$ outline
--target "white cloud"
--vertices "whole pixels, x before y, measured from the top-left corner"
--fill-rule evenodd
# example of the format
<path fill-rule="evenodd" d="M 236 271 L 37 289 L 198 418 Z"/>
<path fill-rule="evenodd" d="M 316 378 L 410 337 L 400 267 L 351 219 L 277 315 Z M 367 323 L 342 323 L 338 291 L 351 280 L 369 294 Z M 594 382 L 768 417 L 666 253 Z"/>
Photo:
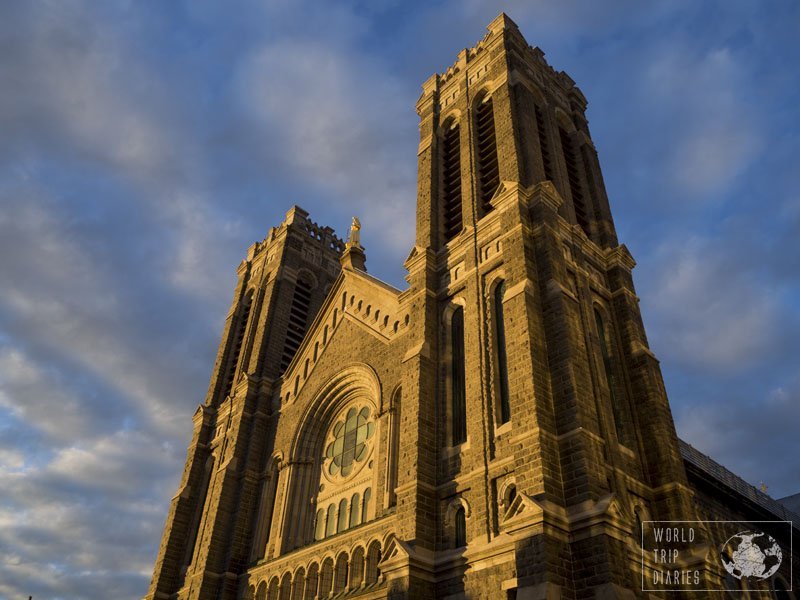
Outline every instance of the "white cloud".
<path fill-rule="evenodd" d="M 676 193 L 686 193 L 694 197 L 705 197 L 728 189 L 756 157 L 762 144 L 758 123 L 759 113 L 745 101 L 743 92 L 747 79 L 742 71 L 744 67 L 726 48 L 715 49 L 697 58 L 688 48 L 670 45 L 655 56 L 650 65 L 643 83 L 645 101 L 653 103 L 652 111 L 662 111 L 661 118 L 669 121 L 672 145 L 668 152 L 666 170 L 671 174 Z"/>
<path fill-rule="evenodd" d="M 752 270 L 743 268 L 742 257 L 730 254 L 729 249 L 735 246 L 731 240 L 676 234 L 664 242 L 650 261 L 646 273 L 648 283 L 643 294 L 645 309 L 656 311 L 650 317 L 667 361 L 699 370 L 708 369 L 728 371 L 752 367 L 764 359 L 765 354 L 776 350 L 782 306 L 770 289 L 760 285 Z"/>
<path fill-rule="evenodd" d="M 264 140 L 272 149 L 272 158 L 285 165 L 300 177 L 328 193 L 334 192 L 343 206 L 362 215 L 372 228 L 382 232 L 381 239 L 399 254 L 407 250 L 413 236 L 413 213 L 407 208 L 413 205 L 416 191 L 412 146 L 398 147 L 398 140 L 413 140 L 417 119 L 412 110 L 415 90 L 408 88 L 395 79 L 386 67 L 356 51 L 313 40 L 288 40 L 284 39 L 259 48 L 241 67 L 238 85 L 245 109 L 263 129 Z"/>
<path fill-rule="evenodd" d="M 50 461 L 21 473 L 0 472 L 0 487 L 3 491 L 0 510 L 0 596 L 15 597 L 21 589 L 14 585 L 26 580 L 37 597 L 97 598 L 102 597 L 131 597 L 142 594 L 152 566 L 152 556 L 142 550 L 151 548 L 157 540 L 168 500 L 166 490 L 177 483 L 171 479 L 180 469 L 183 453 L 142 432 L 120 430 L 115 433 L 76 443 L 57 452 Z M 118 578 L 115 582 L 106 581 L 106 593 L 87 580 Z"/>
<path fill-rule="evenodd" d="M 0 347 L 0 405 L 33 428 L 42 430 L 54 439 L 63 441 L 88 434 L 97 424 L 92 415 L 87 413 L 79 398 L 72 392 L 64 388 L 60 382 L 26 357 L 17 349 Z M 19 464 L 17 458 L 6 465 Z"/>
<path fill-rule="evenodd" d="M 146 360 L 147 356 L 134 343 L 135 328 L 128 322 L 129 300 L 121 296 L 112 270 L 102 259 L 89 253 L 65 223 L 37 197 L 29 196 L 14 219 L 0 219 L 0 230 L 4 239 L 3 244 L 9 251 L 2 261 L 15 276 L 3 283 L 4 291 L 0 303 L 37 343 L 61 354 L 64 361 L 76 364 L 133 402 L 150 419 L 153 426 L 173 434 L 185 430 L 185 423 L 174 412 L 164 393 L 169 376 L 160 361 Z M 22 398 L 27 399 L 26 409 L 36 415 L 35 427 L 56 432 L 67 425 L 78 427 L 79 411 L 98 401 L 63 394 L 51 373 L 45 373 L 18 349 L 5 352 L 3 364 L 8 375 L 6 394 L 9 405 L 20 407 Z M 44 409 L 52 403 L 58 407 L 51 411 Z"/>

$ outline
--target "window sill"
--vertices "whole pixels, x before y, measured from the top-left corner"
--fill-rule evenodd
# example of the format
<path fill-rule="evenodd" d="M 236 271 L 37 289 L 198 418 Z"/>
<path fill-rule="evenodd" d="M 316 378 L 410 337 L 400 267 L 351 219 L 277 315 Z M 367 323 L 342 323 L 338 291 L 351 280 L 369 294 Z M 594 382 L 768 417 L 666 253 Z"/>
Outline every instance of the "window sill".
<path fill-rule="evenodd" d="M 442 455 L 444 458 L 448 458 L 459 455 L 470 448 L 471 439 L 469 435 L 468 435 L 466 440 L 460 444 L 453 446 L 449 446 L 442 449 Z"/>

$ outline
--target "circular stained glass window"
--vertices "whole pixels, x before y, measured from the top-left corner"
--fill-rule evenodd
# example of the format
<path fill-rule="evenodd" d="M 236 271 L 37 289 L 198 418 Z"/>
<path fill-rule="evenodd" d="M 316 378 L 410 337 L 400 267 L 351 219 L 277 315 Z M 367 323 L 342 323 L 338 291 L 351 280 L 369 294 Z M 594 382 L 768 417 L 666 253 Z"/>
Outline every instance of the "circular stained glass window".
<path fill-rule="evenodd" d="M 369 419 L 370 411 L 367 406 L 360 409 L 352 407 L 347 412 L 343 420 L 338 421 L 333 427 L 332 434 L 334 439 L 328 444 L 325 458 L 329 460 L 328 471 L 331 476 L 340 475 L 345 478 L 352 472 L 356 463 L 362 461 L 367 455 L 366 443 L 372 436 L 374 432 L 374 423 Z"/>

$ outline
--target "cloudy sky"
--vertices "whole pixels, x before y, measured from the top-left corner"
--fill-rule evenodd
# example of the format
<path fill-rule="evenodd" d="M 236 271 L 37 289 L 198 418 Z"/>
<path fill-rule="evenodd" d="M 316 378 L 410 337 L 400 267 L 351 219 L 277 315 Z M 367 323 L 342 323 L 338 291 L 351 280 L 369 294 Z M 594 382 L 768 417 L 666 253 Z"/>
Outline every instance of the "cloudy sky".
<path fill-rule="evenodd" d="M 531 44 L 541 46 L 554 68 L 567 70 L 591 102 L 588 113 L 620 235 L 639 263 L 635 275 L 651 346 L 660 358 L 680 435 L 754 484 L 764 481 L 775 498 L 800 491 L 800 342 L 800 171 L 797 167 L 800 116 L 799 49 L 800 5 L 795 0 L 544 1 L 331 2 L 281 1 L 8 1 L 0 2 L 0 598 L 133 599 L 145 594 L 170 497 L 178 485 L 194 409 L 203 398 L 240 259 L 295 202 L 343 234 L 352 214 L 361 216 L 370 272 L 403 286 L 402 262 L 412 244 L 417 136 L 415 106 L 422 80 L 453 63 L 459 49 L 475 44 L 501 9 L 509 13 Z"/>

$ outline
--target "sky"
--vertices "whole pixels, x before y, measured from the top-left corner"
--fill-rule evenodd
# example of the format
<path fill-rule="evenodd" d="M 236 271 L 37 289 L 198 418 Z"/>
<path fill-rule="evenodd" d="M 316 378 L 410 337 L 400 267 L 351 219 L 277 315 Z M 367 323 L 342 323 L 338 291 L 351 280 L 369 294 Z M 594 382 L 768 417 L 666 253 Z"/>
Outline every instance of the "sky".
<path fill-rule="evenodd" d="M 517 22 L 529 43 L 543 49 L 552 67 L 568 72 L 589 99 L 588 115 L 620 239 L 639 262 L 634 274 L 650 345 L 660 360 L 679 435 L 756 486 L 764 483 L 774 498 L 800 492 L 800 285 L 800 168 L 799 4 L 793 0 L 696 0 L 428 1 L 162 1 L 14 0 L 0 3 L 0 599 L 140 599 L 147 589 L 170 499 L 177 488 L 191 432 L 191 416 L 204 397 L 240 260 L 295 203 L 343 236 L 352 215 L 360 216 L 370 272 L 404 288 L 402 263 L 413 243 L 418 133 L 414 107 L 423 81 L 453 64 L 460 49 L 474 45 L 501 10 Z"/>

